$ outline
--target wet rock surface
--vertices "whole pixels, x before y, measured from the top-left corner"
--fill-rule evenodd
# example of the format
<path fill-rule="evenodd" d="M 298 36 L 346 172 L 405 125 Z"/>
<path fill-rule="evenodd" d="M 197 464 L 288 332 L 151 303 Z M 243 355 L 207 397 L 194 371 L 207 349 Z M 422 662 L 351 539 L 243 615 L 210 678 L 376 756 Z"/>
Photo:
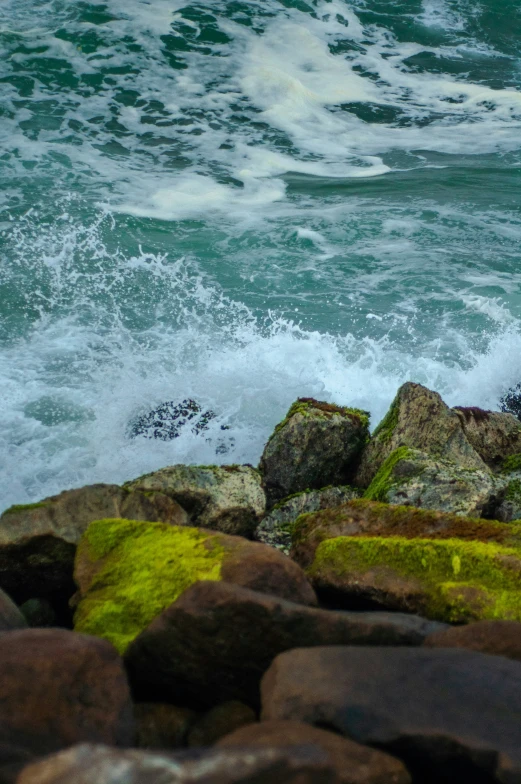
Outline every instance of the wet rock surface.
<path fill-rule="evenodd" d="M 325 725 L 361 743 L 377 746 L 403 759 L 417 780 L 428 783 L 472 781 L 483 782 L 521 782 L 521 753 L 519 745 L 519 730 L 521 719 L 521 663 L 501 657 L 460 650 L 413 648 L 391 649 L 330 647 L 289 651 L 277 657 L 262 681 L 262 719 L 267 720 L 296 720 Z"/>
<path fill-rule="evenodd" d="M 211 749 L 175 755 L 132 750 L 122 751 L 108 747 L 83 744 L 26 767 L 16 784 L 110 784 L 336 784 L 334 764 L 327 753 L 314 746 L 281 748 Z"/>
<path fill-rule="evenodd" d="M 368 431 L 369 418 L 367 412 L 337 406 L 307 398 L 300 398 L 290 409 L 285 419 L 277 427 L 266 445 L 262 455 L 259 468 L 262 473 L 269 511 L 277 503 L 291 494 L 311 489 L 320 489 L 332 484 L 336 486 L 346 484 L 355 467 L 358 458 L 369 436 Z"/>
<path fill-rule="evenodd" d="M 291 531 L 292 525 L 301 514 L 313 512 L 326 508 L 334 508 L 355 498 L 359 497 L 360 493 L 357 489 L 347 486 L 341 487 L 328 487 L 318 490 L 299 493 L 284 500 L 277 504 L 258 526 L 255 532 L 255 539 L 278 549 L 288 555 L 291 547 Z"/>
<path fill-rule="evenodd" d="M 493 655 L 501 656 L 521 662 L 521 622 L 498 620 L 491 620 L 472 623 L 464 626 L 447 627 L 427 636 L 423 643 L 426 647 L 447 648 L 461 648 Z"/>
<path fill-rule="evenodd" d="M 329 644 L 419 645 L 429 634 L 443 627 L 419 617 L 398 614 L 334 612 L 306 607 L 226 583 L 200 582 L 188 590 L 158 617 L 136 638 L 127 651 L 125 658 L 134 693 L 146 698 L 163 693 L 172 702 L 200 702 L 209 705 L 232 699 L 242 700 L 254 706 L 259 704 L 259 681 L 277 653 L 296 647 Z"/>
<path fill-rule="evenodd" d="M 312 744 L 324 750 L 333 761 L 338 784 L 409 784 L 411 780 L 409 773 L 400 761 L 382 752 L 354 742 L 337 734 L 297 721 L 266 721 L 240 729 L 225 737 L 217 745 L 221 747 L 246 746 L 258 746 L 272 748 Z"/>

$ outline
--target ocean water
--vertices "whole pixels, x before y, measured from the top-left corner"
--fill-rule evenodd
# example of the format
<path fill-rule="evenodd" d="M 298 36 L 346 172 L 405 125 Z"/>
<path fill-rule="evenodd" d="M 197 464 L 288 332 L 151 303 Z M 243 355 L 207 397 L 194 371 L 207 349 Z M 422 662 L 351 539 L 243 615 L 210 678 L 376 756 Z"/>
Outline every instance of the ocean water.
<path fill-rule="evenodd" d="M 376 425 L 402 381 L 415 380 L 439 391 L 448 403 L 496 408 L 501 395 L 521 378 L 521 7 L 516 0 L 5 0 L 0 5 L 0 507 L 32 501 L 63 489 L 97 481 L 120 482 L 173 462 L 257 462 L 268 434 L 296 396 L 307 396 L 368 409 Z M 129 423 L 158 404 L 192 398 L 217 414 L 203 433 L 186 428 L 172 441 L 129 437 Z"/>

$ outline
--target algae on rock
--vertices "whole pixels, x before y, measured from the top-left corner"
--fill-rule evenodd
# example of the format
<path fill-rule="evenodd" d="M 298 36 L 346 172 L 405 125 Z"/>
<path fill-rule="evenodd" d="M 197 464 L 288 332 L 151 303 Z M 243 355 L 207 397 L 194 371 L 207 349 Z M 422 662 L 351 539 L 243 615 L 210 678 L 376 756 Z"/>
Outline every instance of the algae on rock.
<path fill-rule="evenodd" d="M 306 604 L 316 604 L 314 592 L 299 566 L 274 549 L 237 537 L 202 529 L 120 519 L 108 519 L 92 522 L 78 546 L 74 576 L 79 589 L 75 621 L 75 630 L 102 637 L 113 643 L 120 653 L 124 652 L 131 641 L 158 615 L 178 598 L 189 586 L 200 580 L 224 580 Z"/>
<path fill-rule="evenodd" d="M 293 494 L 306 490 L 320 489 L 328 485 L 345 485 L 354 470 L 359 456 L 369 437 L 369 416 L 367 412 L 317 401 L 311 398 L 300 398 L 290 408 L 284 420 L 278 424 L 266 445 L 260 463 L 260 468 L 266 493 L 268 510 L 272 509 L 276 503 Z"/>
<path fill-rule="evenodd" d="M 488 470 L 466 468 L 449 461 L 434 457 L 418 450 L 403 445 L 393 451 L 386 459 L 363 496 L 368 499 L 392 504 L 405 505 L 471 516 L 481 517 L 491 506 L 499 489 L 499 484 Z"/>
<path fill-rule="evenodd" d="M 418 384 L 407 382 L 399 390 L 387 414 L 377 427 L 363 452 L 358 470 L 354 479 L 354 484 L 363 487 L 368 487 L 383 463 L 395 449 L 405 446 L 426 452 L 436 458 L 452 461 L 464 468 L 476 468 L 487 472 L 488 468 L 465 434 L 462 423 L 461 415 L 446 405 L 438 394 Z"/>
<path fill-rule="evenodd" d="M 521 620 L 521 549 L 490 542 L 473 541 L 457 539 L 412 539 L 401 537 L 358 537 L 354 536 L 326 540 L 319 545 L 308 573 L 319 593 L 343 598 L 345 602 L 369 602 L 381 608 L 418 613 L 434 620 L 458 623 L 487 619 Z"/>

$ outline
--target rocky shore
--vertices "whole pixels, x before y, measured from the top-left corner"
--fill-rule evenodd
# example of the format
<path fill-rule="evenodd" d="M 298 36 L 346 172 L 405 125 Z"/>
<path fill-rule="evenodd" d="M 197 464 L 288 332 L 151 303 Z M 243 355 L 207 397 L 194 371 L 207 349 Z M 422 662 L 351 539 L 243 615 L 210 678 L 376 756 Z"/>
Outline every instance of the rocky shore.
<path fill-rule="evenodd" d="M 259 465 L 170 466 L 119 486 L 100 484 L 64 492 L 34 504 L 10 507 L 0 518 L 0 784 L 490 784 L 521 784 L 521 422 L 512 414 L 446 406 L 438 394 L 412 382 L 402 386 L 385 417 L 370 436 L 368 412 L 305 398 L 295 402 L 267 442 Z"/>

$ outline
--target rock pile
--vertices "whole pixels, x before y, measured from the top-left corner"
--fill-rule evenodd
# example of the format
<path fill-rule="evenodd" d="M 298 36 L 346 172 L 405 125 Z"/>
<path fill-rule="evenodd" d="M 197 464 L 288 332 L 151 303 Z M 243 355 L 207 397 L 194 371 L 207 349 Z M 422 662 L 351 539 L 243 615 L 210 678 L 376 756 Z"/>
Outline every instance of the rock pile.
<path fill-rule="evenodd" d="M 259 466 L 170 466 L 120 486 L 94 485 L 7 510 L 0 518 L 0 784 L 433 784 L 437 783 L 521 784 L 521 422 L 510 414 L 447 406 L 436 393 L 409 382 L 400 388 L 388 414 L 370 436 L 368 413 L 306 398 L 296 401 L 267 443 Z"/>

